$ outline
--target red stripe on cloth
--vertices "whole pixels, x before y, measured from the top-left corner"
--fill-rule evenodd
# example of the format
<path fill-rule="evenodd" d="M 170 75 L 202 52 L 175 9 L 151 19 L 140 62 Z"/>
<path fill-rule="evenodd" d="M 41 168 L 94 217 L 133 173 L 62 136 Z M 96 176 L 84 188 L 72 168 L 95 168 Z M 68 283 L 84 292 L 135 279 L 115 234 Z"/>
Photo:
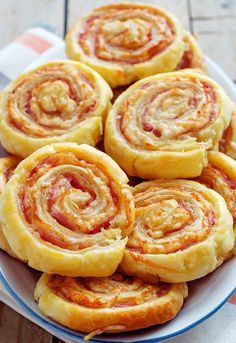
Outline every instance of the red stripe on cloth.
<path fill-rule="evenodd" d="M 236 293 L 229 299 L 229 303 L 236 305 Z"/>
<path fill-rule="evenodd" d="M 44 52 L 46 50 L 52 46 L 52 44 L 40 37 L 34 34 L 30 33 L 26 33 L 16 39 L 16 41 L 21 43 L 26 46 L 39 53 L 39 54 Z"/>

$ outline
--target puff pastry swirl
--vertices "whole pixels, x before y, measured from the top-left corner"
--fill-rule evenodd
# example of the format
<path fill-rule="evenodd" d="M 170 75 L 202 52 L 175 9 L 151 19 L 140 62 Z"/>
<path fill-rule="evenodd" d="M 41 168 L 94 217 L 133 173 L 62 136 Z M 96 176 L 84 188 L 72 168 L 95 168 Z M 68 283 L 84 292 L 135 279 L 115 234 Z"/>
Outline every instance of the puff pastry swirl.
<path fill-rule="evenodd" d="M 234 233 L 236 238 L 236 163 L 233 159 L 226 155 L 220 152 L 208 152 L 208 165 L 203 170 L 201 176 L 197 178 L 197 181 L 202 183 L 218 192 L 225 200 L 228 208 L 233 218 L 234 226 Z M 236 254 L 236 248 L 234 244 L 234 247 L 225 258 L 229 258 Z"/>
<path fill-rule="evenodd" d="M 112 96 L 111 90 L 105 81 L 94 71 L 88 67 L 78 62 L 66 61 L 55 61 L 43 65 L 22 75 L 8 85 L 2 92 L 0 96 L 0 108 L 1 112 L 0 125 L 0 138 L 2 146 L 9 152 L 24 157 L 43 146 L 53 143 L 69 141 L 79 143 L 86 143 L 94 146 L 98 141 L 102 134 L 102 122 L 110 105 L 110 100 Z"/>
<path fill-rule="evenodd" d="M 123 255 L 127 235 L 132 231 L 134 218 L 134 206 L 132 193 L 127 184 L 128 180 L 125 174 L 109 156 L 88 145 L 78 145 L 74 143 L 57 143 L 40 149 L 21 162 L 6 186 L 2 201 L 2 225 L 4 233 L 13 251 L 35 269 L 49 273 L 54 273 L 71 276 L 104 276 L 111 275 L 115 270 Z"/>
<path fill-rule="evenodd" d="M 8 157 L 0 158 L 0 200 L 2 195 L 4 191 L 6 184 L 12 175 L 13 172 L 15 168 L 20 161 L 19 159 L 13 156 Z M 14 257 L 16 257 L 15 253 L 13 252 L 8 243 L 2 230 L 1 223 L 0 225 L 0 249 L 4 250 L 5 251 L 10 255 Z"/>
<path fill-rule="evenodd" d="M 182 56 L 180 61 L 176 69 L 184 69 L 189 68 L 198 69 L 204 72 L 206 72 L 205 59 L 203 53 L 198 45 L 197 41 L 196 40 L 193 35 L 186 31 L 184 34 L 183 40 L 185 45 L 184 50 L 183 56 Z"/>
<path fill-rule="evenodd" d="M 43 274 L 37 284 L 34 295 L 39 304 L 39 308 L 43 313 L 61 324 L 73 329 L 87 333 L 91 333 L 84 339 L 88 339 L 96 334 L 100 334 L 104 332 L 120 332 L 133 330 L 147 327 L 168 321 L 175 317 L 182 307 L 184 300 L 188 294 L 187 284 L 183 283 L 172 285 L 160 282 L 153 285 L 147 284 L 140 280 L 135 278 L 129 277 L 116 273 L 109 277 L 103 278 L 75 278 Z"/>
<path fill-rule="evenodd" d="M 152 179 L 160 177 L 169 178 L 186 178 L 200 176 L 203 167 L 207 165 L 207 149 L 217 146 L 223 131 L 229 124 L 234 105 L 225 92 L 217 83 L 202 73 L 193 70 L 186 69 L 179 71 L 155 75 L 139 81 L 130 87 L 118 97 L 109 112 L 105 128 L 105 150 L 129 175 Z"/>
<path fill-rule="evenodd" d="M 110 4 L 96 9 L 86 16 L 80 19 L 71 29 L 67 35 L 66 40 L 66 48 L 68 56 L 73 59 L 78 60 L 88 65 L 98 71 L 111 86 L 115 87 L 128 84 L 144 77 L 161 72 L 173 71 L 179 62 L 184 51 L 183 30 L 176 18 L 165 11 L 156 7 L 146 4 L 124 3 L 118 4 Z"/>
<path fill-rule="evenodd" d="M 224 132 L 221 140 L 219 146 L 220 151 L 228 155 L 234 159 L 236 159 L 236 108 L 235 111 L 233 113 L 232 118 L 230 124 Z"/>
<path fill-rule="evenodd" d="M 135 200 L 136 216 L 134 230 L 130 235 L 120 267 L 123 272 L 136 276 L 150 282 L 156 282 L 159 278 L 163 281 L 170 282 L 180 282 L 193 280 L 204 276 L 220 265 L 224 260 L 227 253 L 233 248 L 234 242 L 233 222 L 224 200 L 218 193 L 197 182 L 188 180 L 156 180 L 142 183 L 136 186 L 133 191 Z"/>

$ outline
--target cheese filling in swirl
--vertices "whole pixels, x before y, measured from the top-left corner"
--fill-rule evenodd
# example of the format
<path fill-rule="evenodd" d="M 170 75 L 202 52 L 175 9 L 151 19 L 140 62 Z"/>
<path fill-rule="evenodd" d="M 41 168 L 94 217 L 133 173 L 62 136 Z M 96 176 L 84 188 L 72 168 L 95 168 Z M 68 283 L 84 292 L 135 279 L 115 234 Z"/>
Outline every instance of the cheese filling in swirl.
<path fill-rule="evenodd" d="M 39 68 L 24 78 L 7 97 L 7 105 L 9 109 L 8 116 L 8 121 L 15 129 L 19 130 L 32 137 L 47 137 L 60 135 L 69 130 L 82 121 L 91 116 L 98 105 L 99 100 L 98 95 L 100 91 L 93 79 L 80 70 L 75 65 L 57 62 L 59 63 Z"/>
<path fill-rule="evenodd" d="M 162 296 L 170 290 L 170 285 L 165 283 L 160 283 L 156 285 L 150 285 L 146 284 L 141 280 L 116 273 L 109 277 L 105 278 L 79 278 L 77 279 L 55 275 L 49 282 L 49 286 L 54 292 L 67 301 L 83 306 L 91 308 L 127 308 L 139 305 Z"/>
<path fill-rule="evenodd" d="M 74 250 L 79 250 L 94 245 L 100 241 L 101 246 L 108 243 L 101 239 L 105 234 L 106 228 L 130 227 L 131 216 L 129 206 L 126 206 L 129 200 L 129 193 L 127 189 L 127 198 L 122 199 L 120 190 L 112 179 L 111 181 L 105 170 L 98 165 L 96 166 L 81 159 L 71 153 L 59 152 L 51 156 L 44 159 L 34 166 L 28 175 L 18 194 L 18 199 L 22 213 L 26 222 L 33 231 L 37 232 L 42 239 L 62 248 Z"/>
<path fill-rule="evenodd" d="M 161 183 L 157 183 L 152 185 L 143 192 L 135 193 L 135 201 L 136 215 L 135 230 L 131 235 L 128 242 L 127 247 L 141 252 L 147 254 L 169 254 L 186 249 L 205 240 L 211 232 L 216 222 L 216 214 L 213 204 L 199 191 L 191 188 L 177 185 L 173 183 Z"/>
<path fill-rule="evenodd" d="M 119 107 L 117 115 L 117 120 L 121 133 L 125 138 L 128 143 L 141 149 L 171 151 L 174 147 L 169 143 L 175 139 L 175 150 L 182 150 L 182 142 L 189 137 L 196 137 L 201 130 L 214 121 L 217 115 L 218 107 L 216 100 L 216 94 L 212 86 L 203 81 L 197 80 L 193 77 L 180 77 L 173 75 L 173 77 L 169 77 L 167 81 L 147 81 L 142 87 L 138 88 L 132 92 Z M 194 147 L 194 142 L 185 148 L 186 150 Z"/>
<path fill-rule="evenodd" d="M 183 198 L 183 189 L 171 187 L 165 189 L 165 184 L 147 189 L 145 193 L 137 194 L 135 198 L 136 215 L 135 230 L 131 236 L 128 243 L 128 248 L 147 254 L 169 254 L 186 249 L 205 240 L 211 233 L 216 221 L 216 216 L 214 207 L 204 195 L 197 191 L 189 189 L 185 189 Z"/>
<path fill-rule="evenodd" d="M 93 55 L 98 59 L 120 63 L 129 64 L 135 64 L 144 62 L 159 54 L 169 46 L 173 42 L 175 34 L 175 29 L 170 19 L 156 9 L 148 6 L 145 8 L 130 4 L 129 6 L 114 5 L 109 7 L 105 7 L 104 10 L 96 11 L 86 19 L 84 20 L 82 32 L 78 33 L 78 43 L 82 48 L 84 53 L 89 56 Z"/>

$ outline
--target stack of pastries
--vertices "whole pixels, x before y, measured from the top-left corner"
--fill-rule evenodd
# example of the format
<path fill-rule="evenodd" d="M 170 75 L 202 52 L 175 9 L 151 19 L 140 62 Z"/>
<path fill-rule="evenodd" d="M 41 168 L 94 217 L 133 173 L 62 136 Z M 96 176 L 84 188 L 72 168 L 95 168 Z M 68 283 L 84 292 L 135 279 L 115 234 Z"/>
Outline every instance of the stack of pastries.
<path fill-rule="evenodd" d="M 22 75 L 8 85 L 0 94 L 0 138 L 2 146 L 13 155 L 0 160 L 0 186 L 1 206 L 0 247 L 10 255 L 33 268 L 43 273 L 36 286 L 34 297 L 45 315 L 70 328 L 87 333 L 86 339 L 104 332 L 121 332 L 144 328 L 169 321 L 180 311 L 188 294 L 187 282 L 206 276 L 235 255 L 236 215 L 236 159 L 236 135 L 235 106 L 221 86 L 208 77 L 203 55 L 193 36 L 186 32 L 174 16 L 161 9 L 145 4 L 110 4 L 96 9 L 75 24 L 66 36 L 66 50 L 69 58 L 75 60 L 52 61 Z M 112 105 L 112 95 L 120 94 Z"/>

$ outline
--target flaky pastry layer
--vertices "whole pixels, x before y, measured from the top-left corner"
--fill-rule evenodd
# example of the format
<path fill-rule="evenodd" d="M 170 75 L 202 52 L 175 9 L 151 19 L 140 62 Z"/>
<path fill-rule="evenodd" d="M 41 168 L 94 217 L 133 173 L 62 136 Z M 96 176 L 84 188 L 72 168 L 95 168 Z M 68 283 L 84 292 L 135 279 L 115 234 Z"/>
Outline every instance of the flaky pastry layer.
<path fill-rule="evenodd" d="M 210 151 L 208 154 L 208 165 L 203 170 L 201 175 L 197 179 L 197 181 L 202 183 L 218 192 L 225 200 L 228 208 L 233 218 L 234 226 L 234 234 L 236 238 L 236 161 L 224 154 L 220 152 L 216 152 Z M 230 258 L 236 254 L 236 249 L 235 244 L 233 248 L 227 255 L 226 259 Z"/>
<path fill-rule="evenodd" d="M 0 203 L 1 201 L 2 193 L 4 192 L 6 184 L 12 175 L 13 172 L 15 168 L 20 161 L 19 159 L 13 156 L 9 156 L 11 157 L 6 157 L 0 158 Z M 1 224 L 0 225 L 0 249 L 4 250 L 6 252 L 13 257 L 16 257 L 16 255 L 12 250 L 9 245 L 5 236 L 2 229 Z"/>

